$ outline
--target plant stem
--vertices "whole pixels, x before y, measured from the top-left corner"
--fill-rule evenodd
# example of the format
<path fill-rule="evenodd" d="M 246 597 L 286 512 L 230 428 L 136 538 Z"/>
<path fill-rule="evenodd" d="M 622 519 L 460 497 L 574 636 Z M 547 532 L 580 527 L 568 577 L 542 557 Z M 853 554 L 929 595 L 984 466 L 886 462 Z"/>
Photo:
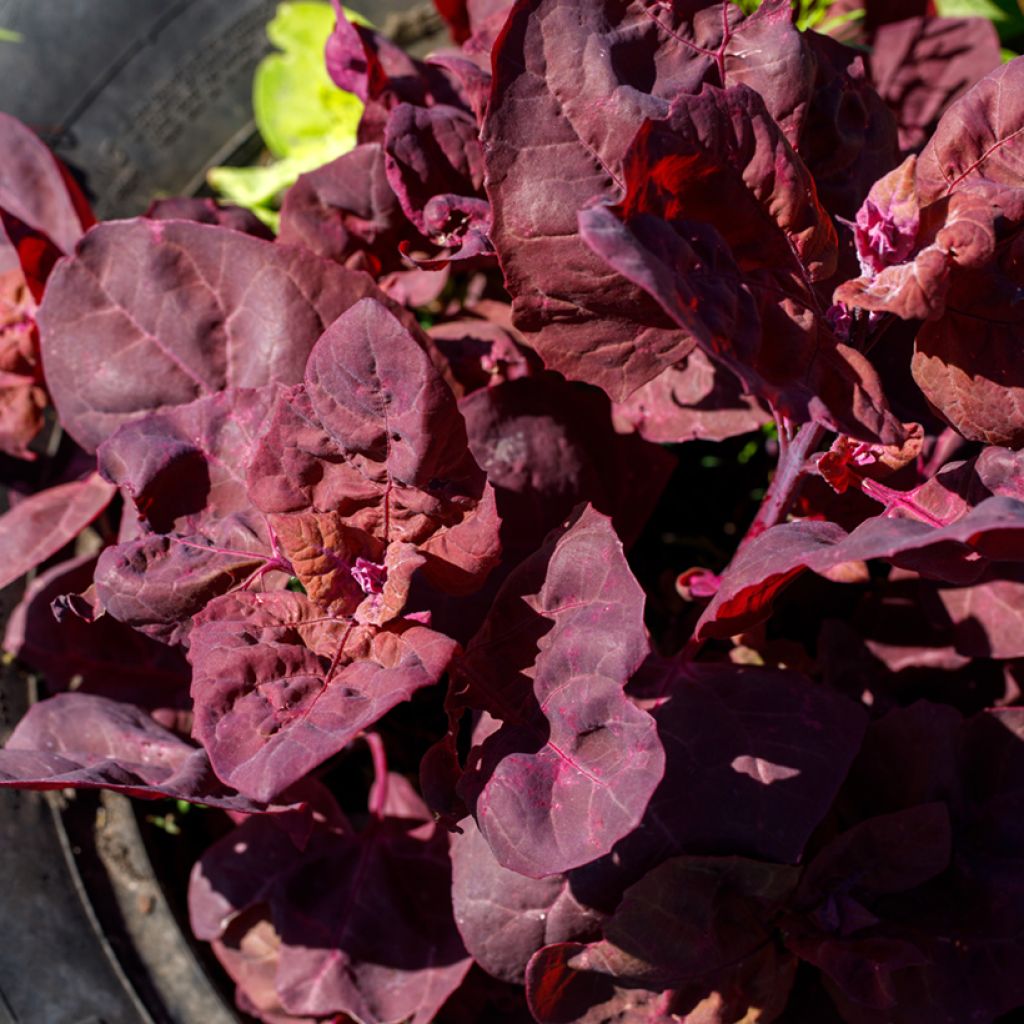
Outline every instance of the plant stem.
<path fill-rule="evenodd" d="M 785 421 L 779 421 L 780 454 L 776 472 L 754 519 L 737 548 L 737 552 L 755 538 L 783 520 L 797 496 L 808 465 L 808 460 L 826 432 L 826 428 L 812 422 L 804 424 L 795 430 Z M 703 642 L 691 637 L 678 656 L 684 661 L 694 660 L 703 646 Z M 727 565 L 722 574 L 728 571 Z"/>
<path fill-rule="evenodd" d="M 379 734 L 372 732 L 364 733 L 362 737 L 370 748 L 374 770 L 374 782 L 371 788 L 368 804 L 368 810 L 371 816 L 379 820 L 383 818 L 388 796 L 388 768 L 386 755 L 383 742 Z"/>
<path fill-rule="evenodd" d="M 779 432 L 780 444 L 780 456 L 776 472 L 754 519 L 740 543 L 738 550 L 765 531 L 783 520 L 797 497 L 807 466 L 808 459 L 820 442 L 826 431 L 824 427 L 812 422 L 803 424 L 792 434 L 782 425 Z"/>

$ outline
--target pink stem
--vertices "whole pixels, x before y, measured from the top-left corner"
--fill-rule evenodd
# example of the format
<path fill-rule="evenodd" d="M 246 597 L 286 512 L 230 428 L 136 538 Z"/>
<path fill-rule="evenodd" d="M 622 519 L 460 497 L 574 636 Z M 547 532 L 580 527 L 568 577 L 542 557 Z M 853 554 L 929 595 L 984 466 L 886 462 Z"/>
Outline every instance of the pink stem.
<path fill-rule="evenodd" d="M 825 428 L 815 423 L 805 423 L 794 431 L 787 420 L 779 420 L 779 432 L 780 454 L 776 472 L 754 519 L 737 548 L 737 552 L 758 536 L 781 521 L 788 512 L 797 496 L 804 477 L 808 470 L 808 459 L 817 447 L 825 433 Z M 680 660 L 689 661 L 696 659 L 705 642 L 692 636 L 679 654 Z M 723 576 L 728 570 L 728 566 L 722 572 Z"/>
<path fill-rule="evenodd" d="M 940 528 L 948 524 L 934 516 L 918 504 L 904 492 L 900 492 L 879 483 L 869 478 L 860 478 L 859 485 L 862 492 L 884 506 L 887 512 L 895 508 L 901 508 L 932 526 Z"/>
<path fill-rule="evenodd" d="M 263 554 L 255 552 L 249 552 L 233 549 L 219 547 L 214 545 L 202 544 L 190 541 L 177 537 L 169 536 L 170 540 L 176 543 L 213 553 L 221 554 L 236 557 L 243 557 L 249 559 L 261 561 L 267 561 L 267 557 Z"/>
<path fill-rule="evenodd" d="M 368 803 L 368 810 L 371 815 L 378 820 L 383 818 L 388 795 L 388 767 L 385 749 L 380 735 L 374 732 L 361 734 L 370 749 L 374 768 L 374 782 L 371 788 Z"/>
<path fill-rule="evenodd" d="M 776 472 L 754 519 L 740 543 L 738 550 L 764 532 L 784 519 L 797 496 L 808 467 L 808 458 L 817 447 L 825 433 L 825 428 L 815 423 L 805 423 L 792 434 L 783 422 L 780 426 L 780 456 Z"/>

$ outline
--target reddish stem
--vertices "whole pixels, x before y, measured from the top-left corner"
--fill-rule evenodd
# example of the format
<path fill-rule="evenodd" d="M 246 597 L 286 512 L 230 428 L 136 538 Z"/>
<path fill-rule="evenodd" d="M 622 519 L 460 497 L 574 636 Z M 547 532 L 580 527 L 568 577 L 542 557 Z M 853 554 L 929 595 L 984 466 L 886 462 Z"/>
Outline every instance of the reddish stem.
<path fill-rule="evenodd" d="M 918 504 L 906 493 L 897 491 L 869 478 L 863 477 L 859 481 L 860 488 L 863 493 L 884 506 L 887 513 L 896 507 L 902 509 L 932 526 L 940 528 L 948 524 L 937 518 Z"/>
<path fill-rule="evenodd" d="M 787 423 L 781 422 L 779 432 L 780 454 L 776 472 L 754 519 L 740 543 L 737 550 L 741 549 L 758 536 L 784 519 L 798 495 L 802 481 L 808 469 L 808 459 L 817 447 L 825 433 L 825 428 L 815 423 L 805 423 L 793 432 Z"/>
<path fill-rule="evenodd" d="M 370 748 L 374 770 L 374 782 L 370 791 L 368 803 L 368 810 L 371 816 L 379 820 L 383 818 L 388 795 L 388 767 L 385 749 L 380 735 L 374 732 L 364 733 L 362 737 Z"/>
<path fill-rule="evenodd" d="M 809 467 L 809 457 L 815 450 L 826 432 L 825 428 L 815 423 L 806 423 L 794 430 L 789 422 L 783 419 L 778 421 L 780 452 L 777 469 L 755 517 L 737 548 L 737 552 L 755 538 L 783 520 L 798 495 L 800 487 Z M 691 637 L 678 656 L 685 661 L 694 660 L 702 649 L 704 641 Z M 728 570 L 728 566 L 722 572 L 723 576 Z"/>

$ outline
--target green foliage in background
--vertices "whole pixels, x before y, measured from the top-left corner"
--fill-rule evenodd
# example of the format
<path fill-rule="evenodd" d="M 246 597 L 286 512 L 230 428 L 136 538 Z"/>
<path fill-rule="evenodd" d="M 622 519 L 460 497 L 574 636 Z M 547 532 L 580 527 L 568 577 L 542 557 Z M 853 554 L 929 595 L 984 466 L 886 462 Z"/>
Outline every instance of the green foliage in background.
<path fill-rule="evenodd" d="M 799 30 L 804 31 L 812 29 L 825 35 L 850 22 L 862 19 L 865 13 L 862 8 L 829 18 L 828 12 L 835 0 L 792 0 L 795 13 L 795 23 Z M 760 6 L 761 0 L 735 0 L 745 14 L 750 14 Z"/>
<path fill-rule="evenodd" d="M 300 174 L 320 166 L 353 149 L 363 105 L 358 98 L 337 88 L 329 77 L 324 64 L 324 47 L 334 27 L 334 11 L 328 4 L 311 0 L 284 0 L 266 30 L 269 39 L 280 52 L 270 54 L 257 66 L 253 86 L 253 104 L 256 123 L 273 161 L 262 166 L 213 168 L 207 176 L 211 185 L 223 198 L 248 208 L 276 230 L 278 215 L 275 208 L 280 193 L 294 182 Z M 358 14 L 346 11 L 351 19 L 366 23 Z"/>
<path fill-rule="evenodd" d="M 1003 42 L 1015 42 L 1019 45 L 1024 34 L 1024 14 L 1016 0 L 936 0 L 936 7 L 939 14 L 946 17 L 983 17 L 993 22 Z"/>

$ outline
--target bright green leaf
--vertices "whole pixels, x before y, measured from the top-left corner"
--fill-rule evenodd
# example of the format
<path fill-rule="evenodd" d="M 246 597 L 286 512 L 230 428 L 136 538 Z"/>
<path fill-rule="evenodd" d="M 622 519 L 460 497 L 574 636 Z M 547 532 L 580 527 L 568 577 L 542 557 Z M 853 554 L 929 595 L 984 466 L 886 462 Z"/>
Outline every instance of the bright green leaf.
<path fill-rule="evenodd" d="M 253 100 L 256 123 L 269 150 L 276 156 L 287 157 L 313 142 L 334 141 L 335 156 L 354 147 L 363 105 L 358 98 L 337 88 L 328 75 L 324 60 L 324 48 L 334 26 L 334 11 L 329 5 L 308 0 L 289 0 L 278 6 L 276 15 L 267 28 L 268 37 L 281 52 L 268 55 L 258 66 L 254 77 Z"/>
<path fill-rule="evenodd" d="M 937 14 L 946 17 L 981 17 L 993 21 L 1001 39 L 1010 39 L 1024 32 L 1024 15 L 1015 0 L 936 0 Z"/>
<path fill-rule="evenodd" d="M 253 86 L 253 105 L 257 126 L 270 152 L 279 159 L 269 164 L 244 168 L 220 167 L 208 171 L 208 182 L 223 198 L 249 209 L 276 231 L 279 217 L 275 207 L 282 192 L 293 184 L 300 174 L 326 164 L 354 148 L 363 106 L 358 98 L 337 88 L 326 71 L 323 52 L 334 25 L 334 11 L 328 4 L 310 0 L 286 0 L 278 5 L 274 19 L 267 26 L 267 36 L 280 52 L 270 54 L 257 66 Z M 346 10 L 350 19 L 366 24 L 365 18 Z"/>
<path fill-rule="evenodd" d="M 16 31 L 0 28 L 0 42 L 21 43 L 23 40 L 23 35 Z"/>

